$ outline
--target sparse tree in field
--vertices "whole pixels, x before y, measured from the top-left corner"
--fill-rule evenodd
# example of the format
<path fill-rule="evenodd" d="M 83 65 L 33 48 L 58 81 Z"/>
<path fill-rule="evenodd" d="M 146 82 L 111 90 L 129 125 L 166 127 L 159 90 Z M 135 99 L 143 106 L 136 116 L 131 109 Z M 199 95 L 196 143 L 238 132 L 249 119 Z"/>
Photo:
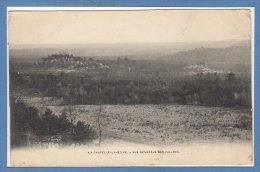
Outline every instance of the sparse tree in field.
<path fill-rule="evenodd" d="M 102 117 L 105 117 L 104 113 L 103 115 L 102 112 L 103 100 L 103 96 L 101 95 L 103 95 L 101 86 L 101 82 L 99 81 L 98 95 L 99 103 L 99 108 L 97 116 L 98 131 L 99 133 L 99 145 L 101 145 L 102 139 Z"/>
<path fill-rule="evenodd" d="M 103 126 L 102 128 L 103 120 L 101 120 L 105 118 L 104 117 L 108 116 L 104 114 L 103 115 L 102 110 L 103 104 L 101 103 L 100 102 L 98 112 L 96 116 L 97 118 L 98 131 L 99 139 L 99 145 L 101 145 L 103 132 Z"/>
<path fill-rule="evenodd" d="M 102 136 L 101 120 L 101 114 L 102 108 L 102 104 L 100 104 L 99 107 L 99 111 L 97 116 L 97 120 L 99 133 L 99 146 L 101 144 Z"/>
<path fill-rule="evenodd" d="M 74 107 L 71 103 L 71 106 L 70 104 L 66 110 L 68 111 L 68 119 L 70 123 L 74 123 L 76 118 L 76 115 L 73 111 Z"/>
<path fill-rule="evenodd" d="M 97 120 L 99 133 L 99 146 L 101 143 L 102 135 L 101 120 L 102 105 L 102 95 L 101 97 L 102 93 L 101 86 L 101 82 L 99 81 L 98 95 L 99 99 L 99 111 L 97 116 Z"/>
<path fill-rule="evenodd" d="M 74 124 L 76 119 L 76 114 L 77 113 L 73 112 L 74 108 L 74 106 L 75 105 L 71 104 L 68 106 L 67 112 L 68 110 L 68 114 L 67 115 L 69 116 L 67 116 L 70 123 Z M 74 129 L 72 126 L 71 131 L 71 133 L 74 133 Z"/>
<path fill-rule="evenodd" d="M 53 115 L 51 110 L 50 109 L 46 109 L 45 113 L 43 114 L 42 118 L 43 122 L 44 120 L 43 125 L 46 130 L 46 133 L 48 137 L 50 143 L 51 140 L 51 137 L 53 133 L 52 132 L 51 121 L 52 123 L 51 119 L 52 115 Z"/>

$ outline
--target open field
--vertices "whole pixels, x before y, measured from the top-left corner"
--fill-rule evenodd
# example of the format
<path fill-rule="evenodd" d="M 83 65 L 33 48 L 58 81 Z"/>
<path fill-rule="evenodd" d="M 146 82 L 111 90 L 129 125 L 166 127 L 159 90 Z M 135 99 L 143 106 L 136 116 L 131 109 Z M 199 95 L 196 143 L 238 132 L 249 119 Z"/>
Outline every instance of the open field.
<path fill-rule="evenodd" d="M 150 145 L 170 145 L 193 142 L 223 142 L 250 141 L 252 138 L 251 130 L 252 116 L 251 111 L 247 109 L 238 109 L 218 107 L 209 107 L 186 105 L 103 105 L 102 108 L 102 117 L 101 117 L 102 131 L 104 138 L 111 138 L 133 142 L 149 144 Z M 97 130 L 97 117 L 99 109 L 99 106 L 95 105 L 78 105 L 73 107 L 73 113 L 77 114 L 76 120 L 82 120 L 89 124 L 95 129 Z M 64 106 L 48 106 L 55 114 L 59 115 L 69 107 Z"/>

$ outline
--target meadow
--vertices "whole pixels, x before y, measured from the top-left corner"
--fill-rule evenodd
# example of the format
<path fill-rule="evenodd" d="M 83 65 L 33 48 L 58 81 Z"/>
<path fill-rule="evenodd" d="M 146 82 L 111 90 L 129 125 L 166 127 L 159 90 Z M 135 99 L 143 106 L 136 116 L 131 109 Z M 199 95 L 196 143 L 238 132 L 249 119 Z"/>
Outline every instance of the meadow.
<path fill-rule="evenodd" d="M 211 107 L 188 105 L 169 105 L 102 105 L 101 118 L 102 139 L 112 138 L 118 140 L 122 140 L 131 142 L 142 143 L 150 145 L 172 145 L 184 143 L 205 142 L 213 143 L 216 142 L 231 142 L 250 141 L 252 138 L 252 134 L 251 130 L 252 126 L 252 112 L 248 109 L 241 109 L 218 107 Z M 99 114 L 99 110 L 100 106 L 96 105 L 77 105 L 72 107 L 72 111 L 76 114 L 76 121 L 81 120 L 93 127 L 96 131 L 98 128 L 97 117 Z M 68 106 L 48 106 L 56 115 L 60 115 L 64 111 L 68 111 Z"/>

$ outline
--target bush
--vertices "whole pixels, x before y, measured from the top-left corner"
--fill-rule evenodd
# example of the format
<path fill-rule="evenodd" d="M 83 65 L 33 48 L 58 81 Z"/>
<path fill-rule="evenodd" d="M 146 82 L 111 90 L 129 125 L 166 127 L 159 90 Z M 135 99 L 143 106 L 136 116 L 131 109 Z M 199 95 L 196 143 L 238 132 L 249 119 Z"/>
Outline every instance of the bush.
<path fill-rule="evenodd" d="M 49 109 L 46 110 L 44 114 L 40 116 L 37 108 L 28 106 L 21 100 L 16 99 L 12 97 L 10 103 L 11 107 L 11 146 L 25 146 L 31 143 L 34 143 L 38 141 L 42 142 L 43 141 L 52 142 L 56 142 L 65 144 L 71 142 L 81 143 L 93 140 L 96 136 L 95 131 L 87 124 L 79 120 L 76 125 L 69 121 L 66 112 L 59 116 L 57 116 Z"/>
<path fill-rule="evenodd" d="M 82 121 L 78 121 L 76 125 L 74 127 L 74 133 L 72 135 L 72 140 L 75 142 L 79 143 L 83 143 L 87 141 L 92 140 L 95 138 L 96 138 L 96 133 L 92 130 L 88 124 L 86 124 Z"/>

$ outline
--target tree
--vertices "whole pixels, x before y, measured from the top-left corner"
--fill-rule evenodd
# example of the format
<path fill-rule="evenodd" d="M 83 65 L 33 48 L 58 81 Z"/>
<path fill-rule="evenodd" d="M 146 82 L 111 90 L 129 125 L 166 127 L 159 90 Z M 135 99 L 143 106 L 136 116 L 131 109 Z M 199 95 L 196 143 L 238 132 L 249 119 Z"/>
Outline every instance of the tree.
<path fill-rule="evenodd" d="M 101 83 L 99 80 L 98 91 L 99 107 L 98 114 L 95 116 L 97 116 L 97 120 L 99 135 L 99 145 L 101 145 L 102 137 L 102 117 L 105 117 L 105 114 L 102 114 L 103 97 L 103 92 L 101 87 Z"/>
<path fill-rule="evenodd" d="M 54 133 L 53 128 L 51 125 L 53 121 L 52 122 L 53 118 L 53 115 L 51 110 L 50 109 L 46 109 L 46 110 L 42 117 L 42 121 L 43 127 L 45 130 L 44 129 L 45 133 L 44 131 L 43 134 L 48 136 L 49 140 L 50 142 L 51 140 L 51 138 Z"/>
<path fill-rule="evenodd" d="M 90 125 L 86 124 L 82 121 L 78 121 L 76 125 L 74 127 L 74 131 L 75 131 L 72 136 L 72 139 L 78 143 L 83 143 L 90 140 L 94 139 L 96 137 L 96 133 L 90 128 Z"/>
<path fill-rule="evenodd" d="M 102 133 L 101 122 L 101 118 L 102 104 L 100 104 L 99 107 L 99 111 L 97 116 L 97 120 L 99 132 L 99 146 L 101 143 Z"/>
<path fill-rule="evenodd" d="M 63 113 L 62 111 L 63 115 L 66 115 L 66 117 L 69 122 L 69 124 L 70 122 L 73 126 L 76 121 L 76 118 L 77 114 L 78 113 L 74 112 L 74 106 L 75 105 L 72 104 L 68 105 L 68 107 L 64 108 Z M 74 132 L 74 127 L 70 127 L 71 134 L 75 133 Z"/>
<path fill-rule="evenodd" d="M 11 120 L 10 118 L 11 124 L 11 145 L 19 146 L 23 145 L 27 145 L 30 144 L 31 140 L 31 135 L 37 132 L 38 128 L 37 123 L 39 123 L 38 109 L 37 109 L 33 107 L 28 107 L 21 99 L 17 99 L 13 97 L 10 98 L 11 114 Z M 22 136 L 26 136 L 25 138 Z"/>

